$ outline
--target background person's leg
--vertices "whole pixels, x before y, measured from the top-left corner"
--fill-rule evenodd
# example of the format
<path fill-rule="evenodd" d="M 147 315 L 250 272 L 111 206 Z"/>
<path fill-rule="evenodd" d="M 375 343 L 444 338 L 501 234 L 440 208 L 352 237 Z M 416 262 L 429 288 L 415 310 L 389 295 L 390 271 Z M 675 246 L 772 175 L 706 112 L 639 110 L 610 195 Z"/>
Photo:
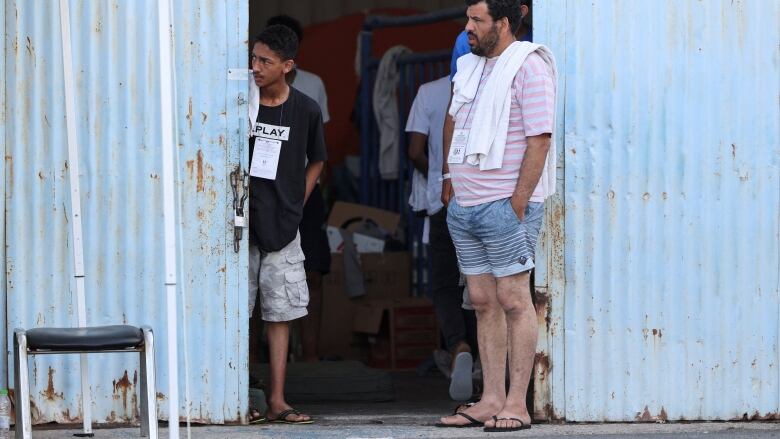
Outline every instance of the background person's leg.
<path fill-rule="evenodd" d="M 304 361 L 309 362 L 315 362 L 319 360 L 318 345 L 318 340 L 320 331 L 323 296 L 323 277 L 321 273 L 314 271 L 306 271 L 307 281 L 309 289 L 309 296 L 308 315 L 300 320 L 301 327 Z"/>
<path fill-rule="evenodd" d="M 326 209 L 319 183 L 314 188 L 304 208 L 302 220 L 299 228 L 301 241 L 301 248 L 305 256 L 304 267 L 305 267 L 309 296 L 308 315 L 300 321 L 300 326 L 304 361 L 315 362 L 319 360 L 318 344 L 320 331 L 323 298 L 323 276 L 330 272 L 331 260 L 330 249 L 326 232 Z"/>
<path fill-rule="evenodd" d="M 445 340 L 446 348 L 450 353 L 454 354 L 458 351 L 471 350 L 468 346 L 465 350 L 462 345 L 467 343 L 466 328 L 462 307 L 462 293 L 463 289 L 459 284 L 460 277 L 455 250 L 446 224 L 446 210 L 443 209 L 430 217 L 430 244 L 432 267 L 431 277 L 432 297 L 438 322 Z"/>

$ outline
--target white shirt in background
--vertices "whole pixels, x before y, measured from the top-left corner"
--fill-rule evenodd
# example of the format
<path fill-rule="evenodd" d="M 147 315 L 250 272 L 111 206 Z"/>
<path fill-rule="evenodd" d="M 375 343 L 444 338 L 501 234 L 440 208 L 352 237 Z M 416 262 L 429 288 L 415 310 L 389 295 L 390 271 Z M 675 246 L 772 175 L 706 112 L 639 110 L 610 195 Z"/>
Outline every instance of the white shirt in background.
<path fill-rule="evenodd" d="M 323 81 L 319 76 L 310 72 L 297 68 L 297 73 L 295 79 L 292 84 L 292 86 L 317 102 L 321 109 L 323 124 L 327 123 L 330 120 L 328 108 L 327 96 Z"/>
<path fill-rule="evenodd" d="M 441 192 L 442 186 L 440 180 L 442 174 L 443 152 L 443 127 L 451 90 L 451 83 L 448 75 L 420 86 L 411 108 L 406 127 L 406 132 L 416 132 L 428 136 L 428 161 L 429 167 L 427 179 L 428 214 L 433 215 L 443 207 L 441 200 Z"/>

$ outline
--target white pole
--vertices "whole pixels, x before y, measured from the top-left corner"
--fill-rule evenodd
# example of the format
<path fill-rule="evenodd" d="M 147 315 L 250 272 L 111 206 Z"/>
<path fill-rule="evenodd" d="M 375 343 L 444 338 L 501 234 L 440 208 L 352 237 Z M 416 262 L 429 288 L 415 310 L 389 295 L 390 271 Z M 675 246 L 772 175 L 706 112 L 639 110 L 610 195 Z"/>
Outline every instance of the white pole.
<path fill-rule="evenodd" d="M 86 327 L 85 284 L 85 276 L 83 256 L 83 241 L 80 197 L 78 143 L 76 128 L 76 117 L 71 40 L 69 21 L 69 5 L 68 0 L 60 0 L 60 13 L 65 93 L 66 119 L 67 129 L 69 178 L 71 191 L 71 200 L 74 265 L 74 273 L 76 284 L 78 326 Z M 84 434 L 88 435 L 92 433 L 91 418 L 91 400 L 87 354 L 80 355 L 83 424 Z"/>
<path fill-rule="evenodd" d="M 178 357 L 177 316 L 176 296 L 177 286 L 177 277 L 174 180 L 176 175 L 174 167 L 174 154 L 175 150 L 173 117 L 174 111 L 173 105 L 172 58 L 172 44 L 170 10 L 170 0 L 162 0 L 158 1 L 160 64 L 161 120 L 163 163 L 163 198 L 165 254 L 165 277 L 167 320 L 169 425 L 169 439 L 179 439 Z"/>

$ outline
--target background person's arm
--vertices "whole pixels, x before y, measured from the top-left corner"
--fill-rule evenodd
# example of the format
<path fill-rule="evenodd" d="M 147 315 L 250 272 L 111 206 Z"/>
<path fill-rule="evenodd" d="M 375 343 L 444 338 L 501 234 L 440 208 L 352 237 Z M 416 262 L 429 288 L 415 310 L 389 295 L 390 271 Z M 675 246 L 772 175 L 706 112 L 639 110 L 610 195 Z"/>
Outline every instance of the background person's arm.
<path fill-rule="evenodd" d="M 423 173 L 427 178 L 429 165 L 428 164 L 428 159 L 426 152 L 428 136 L 424 134 L 416 132 L 409 132 L 409 140 L 408 155 L 415 169 Z"/>

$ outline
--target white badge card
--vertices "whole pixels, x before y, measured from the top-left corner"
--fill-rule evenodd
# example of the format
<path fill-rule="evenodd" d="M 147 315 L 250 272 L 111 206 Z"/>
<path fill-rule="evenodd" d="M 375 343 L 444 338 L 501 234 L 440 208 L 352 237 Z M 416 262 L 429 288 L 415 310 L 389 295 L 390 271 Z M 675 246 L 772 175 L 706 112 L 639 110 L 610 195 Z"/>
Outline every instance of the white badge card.
<path fill-rule="evenodd" d="M 464 129 L 454 129 L 453 136 L 451 143 L 447 162 L 451 164 L 460 164 L 464 162 L 466 148 L 468 141 L 468 135 L 469 131 Z"/>
<path fill-rule="evenodd" d="M 283 141 L 289 141 L 290 127 L 280 126 L 261 123 L 257 122 L 254 127 L 253 134 L 254 136 Z"/>
<path fill-rule="evenodd" d="M 256 137 L 254 147 L 252 161 L 250 168 L 250 176 L 274 180 L 276 177 L 281 148 L 283 142 L 280 140 Z"/>

